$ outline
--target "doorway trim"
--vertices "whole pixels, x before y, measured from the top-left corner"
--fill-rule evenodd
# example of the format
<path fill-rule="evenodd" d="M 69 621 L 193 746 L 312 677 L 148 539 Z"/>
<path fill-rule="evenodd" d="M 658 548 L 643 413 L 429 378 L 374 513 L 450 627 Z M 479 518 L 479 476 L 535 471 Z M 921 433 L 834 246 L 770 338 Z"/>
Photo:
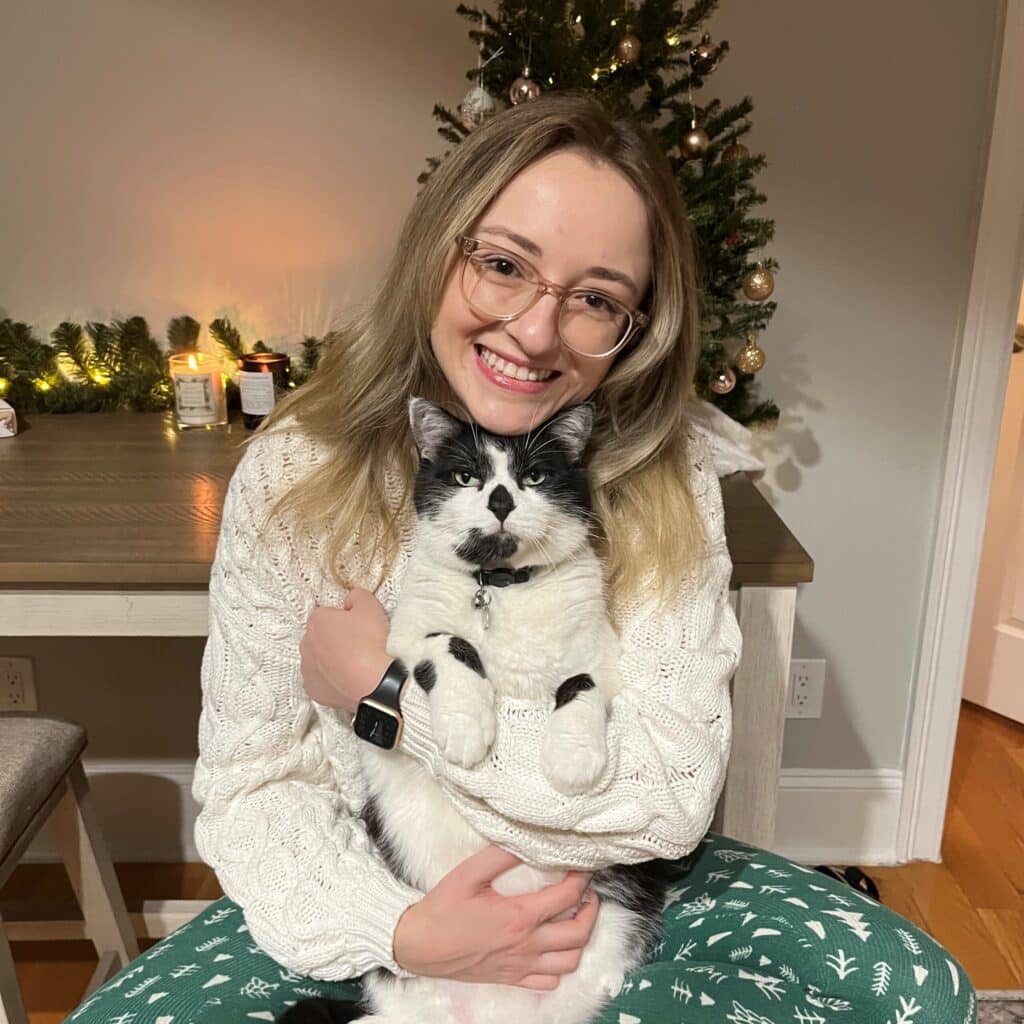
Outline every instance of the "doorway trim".
<path fill-rule="evenodd" d="M 950 429 L 908 734 L 903 794 L 896 843 L 897 862 L 920 860 L 939 861 L 976 586 L 1024 267 L 1024 83 L 1024 4 L 1010 0 L 1001 5 L 1002 46 L 998 68 L 993 68 L 995 107 L 969 293 L 962 317 L 962 339 L 955 358 Z"/>

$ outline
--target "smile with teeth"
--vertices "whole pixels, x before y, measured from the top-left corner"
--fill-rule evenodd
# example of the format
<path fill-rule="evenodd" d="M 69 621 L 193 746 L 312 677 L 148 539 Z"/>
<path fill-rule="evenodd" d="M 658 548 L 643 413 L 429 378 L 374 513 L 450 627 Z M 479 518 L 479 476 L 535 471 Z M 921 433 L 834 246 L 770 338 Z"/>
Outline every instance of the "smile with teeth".
<path fill-rule="evenodd" d="M 506 361 L 480 344 L 478 348 L 481 357 L 491 368 L 509 378 L 520 380 L 539 381 L 544 381 L 555 375 L 555 371 L 545 370 L 530 370 L 525 367 L 515 365 Z"/>

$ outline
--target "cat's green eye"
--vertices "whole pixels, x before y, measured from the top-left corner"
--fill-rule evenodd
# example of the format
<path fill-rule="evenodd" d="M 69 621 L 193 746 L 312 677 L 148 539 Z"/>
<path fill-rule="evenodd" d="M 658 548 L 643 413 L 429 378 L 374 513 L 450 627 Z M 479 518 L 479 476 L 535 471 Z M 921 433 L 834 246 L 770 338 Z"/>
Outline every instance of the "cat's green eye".
<path fill-rule="evenodd" d="M 524 476 L 524 483 L 530 486 L 537 486 L 542 483 L 543 483 L 547 475 L 545 471 L 538 469 L 532 470 Z"/>
<path fill-rule="evenodd" d="M 480 483 L 479 479 L 466 471 L 455 470 L 452 475 L 455 483 L 462 487 L 468 487 L 475 486 Z"/>

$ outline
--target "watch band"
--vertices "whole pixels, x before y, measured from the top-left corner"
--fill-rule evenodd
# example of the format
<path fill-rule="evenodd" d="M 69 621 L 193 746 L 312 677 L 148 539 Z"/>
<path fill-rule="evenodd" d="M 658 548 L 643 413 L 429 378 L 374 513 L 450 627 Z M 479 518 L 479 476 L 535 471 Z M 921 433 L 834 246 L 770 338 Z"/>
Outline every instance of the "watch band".
<path fill-rule="evenodd" d="M 382 679 L 373 691 L 360 700 L 353 725 L 354 732 L 361 738 L 384 749 L 394 749 L 399 743 L 404 723 L 400 708 L 400 693 L 408 677 L 408 671 L 401 659 L 395 658 L 391 662 Z"/>

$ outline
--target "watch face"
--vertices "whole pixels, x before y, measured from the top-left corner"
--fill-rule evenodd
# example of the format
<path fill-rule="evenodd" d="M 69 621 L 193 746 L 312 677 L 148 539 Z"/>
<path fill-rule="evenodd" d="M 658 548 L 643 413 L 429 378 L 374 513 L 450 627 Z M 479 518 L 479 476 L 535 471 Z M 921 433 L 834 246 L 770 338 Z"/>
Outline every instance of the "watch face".
<path fill-rule="evenodd" d="M 397 718 L 366 703 L 362 703 L 358 707 L 353 727 L 356 735 L 373 744 L 386 749 L 393 749 L 397 740 L 399 724 Z"/>

